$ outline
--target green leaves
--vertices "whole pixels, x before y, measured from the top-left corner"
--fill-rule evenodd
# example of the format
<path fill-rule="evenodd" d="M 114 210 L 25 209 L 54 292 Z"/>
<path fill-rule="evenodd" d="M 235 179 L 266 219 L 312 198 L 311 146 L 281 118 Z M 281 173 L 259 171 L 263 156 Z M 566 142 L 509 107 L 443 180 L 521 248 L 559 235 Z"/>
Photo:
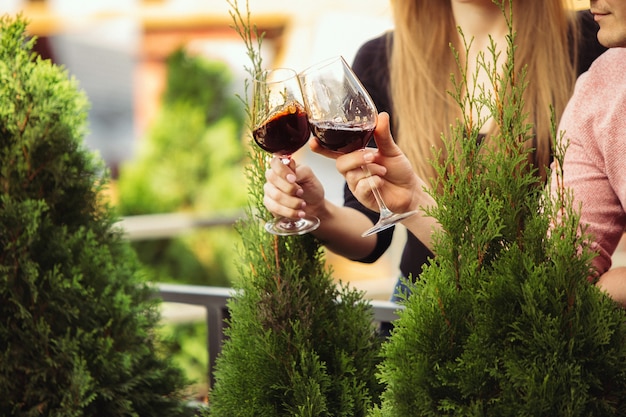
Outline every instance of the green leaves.
<path fill-rule="evenodd" d="M 515 35 L 511 24 L 506 59 L 497 64 L 499 56 L 492 43 L 489 56 L 479 55 L 477 67 L 489 74 L 490 88 L 482 87 L 474 91 L 467 87 L 470 74 L 458 59 L 462 76 L 451 93 L 466 115 L 445 139 L 444 162 L 436 166 L 440 178 L 432 183 L 437 207 L 429 212 L 442 224 L 443 231 L 435 236 L 435 257 L 413 286 L 389 343 L 384 346 L 380 376 L 386 387 L 382 406 L 372 415 L 379 416 L 620 416 L 625 412 L 626 376 L 626 313 L 587 281 L 592 256 L 567 191 L 562 189 L 557 200 L 552 199 L 532 161 L 532 150 L 525 146 L 534 133 L 524 119 L 523 92 L 526 84 L 524 68 L 517 68 L 514 61 Z M 498 127 L 498 133 L 485 137 L 479 134 L 486 121 L 473 117 L 486 108 Z M 555 147 L 556 158 L 561 159 L 564 148 Z M 509 10 L 501 6 L 508 19 Z"/>
<path fill-rule="evenodd" d="M 3 318 L 0 335 L 0 414 L 17 416 L 186 415 L 182 392 L 185 382 L 179 370 L 157 354 L 158 341 L 152 332 L 158 321 L 154 295 L 146 283 L 134 254 L 118 230 L 113 229 L 115 215 L 99 197 L 107 178 L 101 162 L 83 146 L 88 106 L 87 99 L 65 70 L 32 54 L 33 41 L 26 38 L 24 20 L 12 20 L 5 16 L 0 21 L 0 197 L 0 314 Z"/>

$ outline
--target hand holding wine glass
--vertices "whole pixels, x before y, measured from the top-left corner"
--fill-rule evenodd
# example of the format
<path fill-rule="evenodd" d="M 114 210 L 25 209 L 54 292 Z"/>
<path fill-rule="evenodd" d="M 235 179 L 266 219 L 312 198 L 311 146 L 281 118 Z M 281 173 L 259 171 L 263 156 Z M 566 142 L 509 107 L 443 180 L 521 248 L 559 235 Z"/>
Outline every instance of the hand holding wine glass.
<path fill-rule="evenodd" d="M 313 134 L 321 146 L 332 151 L 346 153 L 365 148 L 372 137 L 377 123 L 377 110 L 371 98 L 354 73 L 342 57 L 335 57 L 315 65 L 300 73 L 299 76 L 309 123 Z M 387 207 L 377 187 L 370 181 L 371 189 L 379 207 L 380 218 L 374 226 L 363 233 L 363 237 L 377 233 L 390 227 L 417 212 L 413 211 L 402 213 L 394 213 Z M 371 176 L 366 165 L 361 166 L 369 179 Z"/>
<path fill-rule="evenodd" d="M 310 136 L 310 129 L 303 103 L 302 95 L 296 71 L 286 68 L 279 68 L 272 70 L 264 71 L 254 80 L 253 89 L 252 121 L 253 127 L 253 138 L 260 148 L 280 158 L 285 165 L 289 165 L 293 153 L 306 144 Z M 319 220 L 315 217 L 307 217 L 295 219 L 281 217 L 267 222 L 265 227 L 268 232 L 279 235 L 297 235 L 306 233 L 316 229 L 319 225 Z"/>

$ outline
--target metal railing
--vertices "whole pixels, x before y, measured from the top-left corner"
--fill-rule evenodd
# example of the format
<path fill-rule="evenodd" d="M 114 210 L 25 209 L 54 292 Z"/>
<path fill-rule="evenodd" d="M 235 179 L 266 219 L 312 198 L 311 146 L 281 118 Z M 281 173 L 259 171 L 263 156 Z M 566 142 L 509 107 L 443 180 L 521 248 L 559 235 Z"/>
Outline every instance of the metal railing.
<path fill-rule="evenodd" d="M 241 213 L 231 213 L 222 215 L 202 216 L 184 213 L 167 213 L 165 214 L 137 215 L 124 217 L 119 224 L 124 231 L 127 238 L 132 241 L 137 241 L 153 239 L 173 238 L 200 228 L 208 228 L 220 226 L 233 226 L 237 220 L 241 219 Z"/>
<path fill-rule="evenodd" d="M 156 283 L 158 293 L 163 302 L 180 303 L 203 307 L 206 312 L 207 335 L 208 375 L 210 387 L 214 384 L 213 372 L 224 338 L 225 319 L 229 317 L 227 305 L 235 290 L 234 288 L 180 284 Z M 240 214 L 220 216 L 202 217 L 179 213 L 132 216 L 125 217 L 120 224 L 127 238 L 132 241 L 167 238 L 175 237 L 199 228 L 207 228 L 219 226 L 231 226 L 240 218 Z M 390 301 L 369 300 L 373 313 L 373 322 L 391 322 L 397 318 L 397 311 L 402 307 Z"/>
<path fill-rule="evenodd" d="M 216 360 L 221 349 L 224 337 L 225 320 L 228 316 L 227 302 L 234 293 L 234 289 L 230 288 L 179 284 L 170 284 L 160 283 L 158 287 L 159 294 L 164 302 L 170 302 L 188 304 L 205 307 L 206 311 L 208 363 L 208 376 L 210 387 L 214 384 L 213 372 Z M 370 300 L 369 302 L 372 307 L 374 322 L 391 322 L 397 318 L 397 312 L 400 306 L 390 301 Z"/>

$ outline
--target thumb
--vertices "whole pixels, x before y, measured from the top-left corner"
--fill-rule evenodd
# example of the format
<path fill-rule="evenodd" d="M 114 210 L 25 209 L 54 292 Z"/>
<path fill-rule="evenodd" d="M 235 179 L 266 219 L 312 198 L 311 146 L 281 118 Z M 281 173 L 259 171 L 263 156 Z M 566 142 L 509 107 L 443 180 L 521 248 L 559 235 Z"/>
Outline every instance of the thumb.
<path fill-rule="evenodd" d="M 393 138 L 390 131 L 389 115 L 385 111 L 378 114 L 378 121 L 374 133 L 374 138 L 378 148 L 378 152 L 382 155 L 387 156 L 392 156 L 397 155 L 400 151 Z"/>

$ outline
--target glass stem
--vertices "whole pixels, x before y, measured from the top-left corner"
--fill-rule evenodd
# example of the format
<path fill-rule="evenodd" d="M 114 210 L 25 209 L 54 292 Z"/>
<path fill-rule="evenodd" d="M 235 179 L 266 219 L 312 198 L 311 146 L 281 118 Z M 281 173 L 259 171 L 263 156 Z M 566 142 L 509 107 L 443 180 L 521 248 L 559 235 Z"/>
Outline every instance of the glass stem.
<path fill-rule="evenodd" d="M 366 176 L 370 185 L 371 190 L 377 203 L 379 207 L 380 217 L 384 219 L 394 214 L 386 205 L 381 195 L 379 190 L 372 179 L 371 174 L 367 165 L 363 165 L 362 168 L 366 174 Z"/>

